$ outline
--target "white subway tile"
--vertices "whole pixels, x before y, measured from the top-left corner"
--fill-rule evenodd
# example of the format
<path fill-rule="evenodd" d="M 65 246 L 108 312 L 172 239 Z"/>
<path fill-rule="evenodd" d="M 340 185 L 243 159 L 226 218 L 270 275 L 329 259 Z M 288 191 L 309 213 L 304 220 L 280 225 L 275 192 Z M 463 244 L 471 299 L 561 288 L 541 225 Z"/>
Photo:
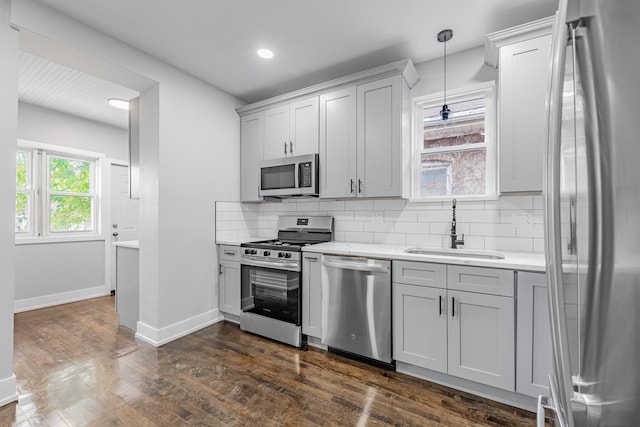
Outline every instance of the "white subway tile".
<path fill-rule="evenodd" d="M 456 210 L 480 210 L 485 209 L 485 201 L 473 201 L 457 201 L 456 206 Z M 452 204 L 444 202 L 443 204 L 445 208 L 452 209 Z"/>
<path fill-rule="evenodd" d="M 374 200 L 374 204 L 373 209 L 377 211 L 387 211 L 396 210 L 400 211 L 405 209 L 406 205 L 407 205 L 406 200 L 400 199 L 392 199 L 386 200 L 382 199 L 380 200 Z"/>
<path fill-rule="evenodd" d="M 412 234 L 406 233 L 406 244 L 411 245 L 431 247 L 442 247 L 442 241 L 441 236 L 437 235 L 423 234 Z"/>
<path fill-rule="evenodd" d="M 339 231 L 335 231 L 333 237 L 335 241 L 344 242 L 346 242 L 345 232 Z"/>
<path fill-rule="evenodd" d="M 320 210 L 319 206 L 319 202 L 315 201 L 311 202 L 306 202 L 308 201 L 302 202 L 302 201 L 297 203 L 297 211 L 306 211 L 311 212 L 318 211 Z"/>
<path fill-rule="evenodd" d="M 363 231 L 363 224 L 362 222 L 358 222 L 352 221 L 353 222 L 342 221 L 338 221 L 340 222 L 335 222 L 334 227 L 336 231 Z"/>
<path fill-rule="evenodd" d="M 328 211 L 327 214 L 334 217 L 334 221 L 353 221 L 354 219 L 354 211 Z"/>
<path fill-rule="evenodd" d="M 498 237 L 516 237 L 516 227 L 512 224 L 502 224 L 480 223 L 471 223 L 469 235 L 476 235 Z"/>
<path fill-rule="evenodd" d="M 384 211 L 384 221 L 390 221 L 411 222 L 417 222 L 417 211 L 410 211 L 404 210 L 406 211 Z"/>
<path fill-rule="evenodd" d="M 457 213 L 456 217 L 458 222 L 477 223 L 499 223 L 500 216 L 498 210 L 468 210 Z"/>
<path fill-rule="evenodd" d="M 374 243 L 374 233 L 370 232 L 345 232 L 345 241 L 349 242 L 362 243 Z"/>
<path fill-rule="evenodd" d="M 498 201 L 498 209 L 533 209 L 533 196 L 501 196 Z"/>
<path fill-rule="evenodd" d="M 545 243 L 544 239 L 534 238 L 533 241 L 534 245 L 533 246 L 533 251 L 539 253 L 544 253 L 545 251 Z"/>
<path fill-rule="evenodd" d="M 517 211 L 511 210 L 500 210 L 499 213 L 500 219 L 500 223 L 507 224 L 512 224 L 514 223 L 515 213 Z"/>
<path fill-rule="evenodd" d="M 542 195 L 535 195 L 537 196 L 533 196 L 533 208 L 543 210 L 544 208 L 544 199 Z"/>
<path fill-rule="evenodd" d="M 487 236 L 484 238 L 485 242 L 485 249 L 498 250 L 510 251 L 531 252 L 533 251 L 533 239 L 529 238 L 501 237 L 493 237 Z"/>
<path fill-rule="evenodd" d="M 402 233 L 425 234 L 429 234 L 430 230 L 428 224 L 416 222 L 395 222 L 395 232 Z"/>
<path fill-rule="evenodd" d="M 452 212 L 443 210 L 435 210 L 431 211 L 418 211 L 418 221 L 423 222 L 450 222 L 452 219 Z"/>
<path fill-rule="evenodd" d="M 259 211 L 260 213 L 267 212 L 275 212 L 279 209 L 276 207 L 280 204 L 272 203 L 263 203 L 259 205 Z"/>
<path fill-rule="evenodd" d="M 365 222 L 363 225 L 363 231 L 368 232 L 378 232 L 389 233 L 394 232 L 395 228 L 398 224 L 394 224 L 393 222 Z"/>
<path fill-rule="evenodd" d="M 344 210 L 348 210 L 353 210 L 351 211 L 360 210 L 373 210 L 373 200 L 350 200 L 345 202 Z"/>
<path fill-rule="evenodd" d="M 430 223 L 429 229 L 431 234 L 450 235 L 451 231 L 451 221 L 446 223 Z M 466 235 L 470 234 L 470 224 L 466 223 L 456 223 L 456 233 L 459 235 L 465 234 Z"/>
<path fill-rule="evenodd" d="M 407 209 L 412 210 L 422 211 L 427 210 L 443 210 L 443 202 L 408 202 L 406 206 Z"/>
<path fill-rule="evenodd" d="M 405 234 L 399 233 L 374 233 L 374 244 L 399 244 L 404 245 L 406 242 L 405 238 Z"/>
<path fill-rule="evenodd" d="M 472 249 L 485 249 L 485 236 L 480 236 L 466 235 L 465 233 L 464 240 L 464 244 L 461 248 Z M 447 241 L 447 247 L 450 247 L 450 237 Z M 445 238 L 447 237 L 449 236 L 445 236 Z"/>
<path fill-rule="evenodd" d="M 354 211 L 353 216 L 354 214 L 353 221 L 372 222 L 373 220 L 373 212 L 371 211 Z"/>
<path fill-rule="evenodd" d="M 320 201 L 320 208 L 327 211 L 345 210 L 345 202 L 343 201 L 337 201 L 332 200 L 328 201 Z"/>
<path fill-rule="evenodd" d="M 544 238 L 544 229 L 542 224 L 526 224 L 524 225 L 517 225 L 516 230 L 517 231 L 516 236 L 521 237 Z"/>

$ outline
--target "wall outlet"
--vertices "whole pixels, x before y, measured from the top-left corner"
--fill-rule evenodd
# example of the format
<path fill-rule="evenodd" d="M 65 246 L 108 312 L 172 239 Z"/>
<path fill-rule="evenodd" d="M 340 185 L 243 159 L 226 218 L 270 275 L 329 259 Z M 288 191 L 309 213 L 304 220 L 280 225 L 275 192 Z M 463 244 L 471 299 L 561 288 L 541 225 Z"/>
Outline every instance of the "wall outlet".
<path fill-rule="evenodd" d="M 533 212 L 531 211 L 522 211 L 514 214 L 514 221 L 516 224 L 520 224 L 533 225 L 534 220 L 533 217 Z"/>
<path fill-rule="evenodd" d="M 372 216 L 372 222 L 377 223 L 382 223 L 384 220 L 384 214 L 381 212 L 374 212 Z"/>

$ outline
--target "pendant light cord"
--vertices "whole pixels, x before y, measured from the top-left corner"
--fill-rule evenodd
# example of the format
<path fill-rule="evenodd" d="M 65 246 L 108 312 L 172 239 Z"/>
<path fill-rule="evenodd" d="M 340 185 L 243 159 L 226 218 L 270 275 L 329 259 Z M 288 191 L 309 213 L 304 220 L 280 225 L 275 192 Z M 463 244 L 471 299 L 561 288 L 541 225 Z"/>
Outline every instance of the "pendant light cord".
<path fill-rule="evenodd" d="M 443 76 L 444 82 L 444 102 L 445 106 L 447 104 L 446 99 L 446 86 L 447 66 L 447 57 L 446 48 L 447 42 L 445 39 L 444 46 L 444 78 Z"/>

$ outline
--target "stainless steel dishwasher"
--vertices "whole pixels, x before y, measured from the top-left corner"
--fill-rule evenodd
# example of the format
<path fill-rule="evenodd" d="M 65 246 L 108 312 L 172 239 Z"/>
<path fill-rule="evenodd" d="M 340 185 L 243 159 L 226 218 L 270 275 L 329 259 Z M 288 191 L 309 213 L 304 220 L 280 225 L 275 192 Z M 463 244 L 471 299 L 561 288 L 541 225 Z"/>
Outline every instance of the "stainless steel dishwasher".
<path fill-rule="evenodd" d="M 332 350 L 338 350 L 388 364 L 392 363 L 391 324 L 391 261 L 374 259 L 323 255 L 322 261 L 322 324 L 322 342 Z"/>

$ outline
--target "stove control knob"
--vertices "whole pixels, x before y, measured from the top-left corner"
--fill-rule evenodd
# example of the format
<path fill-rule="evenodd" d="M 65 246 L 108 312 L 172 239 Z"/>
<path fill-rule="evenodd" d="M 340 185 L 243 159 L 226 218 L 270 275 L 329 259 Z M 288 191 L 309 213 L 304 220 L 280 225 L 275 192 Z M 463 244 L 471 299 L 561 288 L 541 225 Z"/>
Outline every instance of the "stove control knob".
<path fill-rule="evenodd" d="M 285 257 L 285 254 L 283 252 L 279 252 L 278 255 L 279 258 L 281 258 Z"/>
<path fill-rule="evenodd" d="M 250 249 L 245 249 L 244 252 L 244 254 L 248 254 L 246 255 L 250 254 Z"/>
<path fill-rule="evenodd" d="M 263 254 L 263 256 L 270 256 L 271 252 L 270 254 L 270 251 L 264 251 Z"/>
<path fill-rule="evenodd" d="M 291 253 L 285 253 L 284 256 L 286 258 L 291 258 Z"/>
<path fill-rule="evenodd" d="M 257 250 L 255 249 L 253 249 L 250 251 L 251 255 L 255 255 L 257 254 Z"/>

